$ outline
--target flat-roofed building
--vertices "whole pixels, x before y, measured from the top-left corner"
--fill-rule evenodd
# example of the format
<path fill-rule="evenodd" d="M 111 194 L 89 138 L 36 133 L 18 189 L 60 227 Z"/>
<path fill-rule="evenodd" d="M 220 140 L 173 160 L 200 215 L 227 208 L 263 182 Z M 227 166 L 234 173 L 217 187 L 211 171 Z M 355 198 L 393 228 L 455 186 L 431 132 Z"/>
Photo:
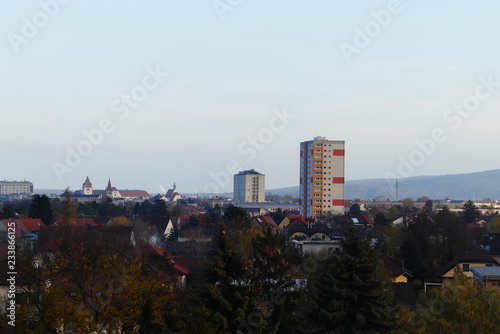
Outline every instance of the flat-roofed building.
<path fill-rule="evenodd" d="M 33 192 L 33 183 L 26 181 L 9 181 L 3 180 L 5 181 L 0 181 L 0 195 L 24 194 L 32 194 Z"/>
<path fill-rule="evenodd" d="M 233 195 L 235 203 L 256 203 L 265 202 L 265 175 L 258 172 L 253 169 L 249 170 L 241 171 L 239 173 L 234 175 L 234 193 Z"/>

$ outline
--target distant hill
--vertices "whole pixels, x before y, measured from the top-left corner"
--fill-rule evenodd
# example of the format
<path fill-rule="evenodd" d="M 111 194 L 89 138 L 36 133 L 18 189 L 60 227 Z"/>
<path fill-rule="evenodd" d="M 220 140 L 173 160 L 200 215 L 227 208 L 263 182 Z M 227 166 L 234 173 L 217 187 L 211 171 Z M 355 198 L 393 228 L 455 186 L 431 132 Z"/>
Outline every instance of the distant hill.
<path fill-rule="evenodd" d="M 399 192 L 399 199 L 405 198 L 409 197 L 415 199 L 422 196 L 426 196 L 435 199 L 441 199 L 447 197 L 451 199 L 474 199 L 479 200 L 485 198 L 496 199 L 500 199 L 500 169 L 473 173 L 426 176 L 420 176 L 400 179 L 398 180 Z M 386 196 L 392 200 L 396 200 L 396 181 L 384 179 L 365 179 L 365 180 L 346 181 L 346 199 L 352 199 L 356 198 L 365 199 L 372 199 L 379 195 Z M 276 189 L 266 190 L 266 192 L 281 196 L 286 195 L 299 196 L 299 186 Z"/>

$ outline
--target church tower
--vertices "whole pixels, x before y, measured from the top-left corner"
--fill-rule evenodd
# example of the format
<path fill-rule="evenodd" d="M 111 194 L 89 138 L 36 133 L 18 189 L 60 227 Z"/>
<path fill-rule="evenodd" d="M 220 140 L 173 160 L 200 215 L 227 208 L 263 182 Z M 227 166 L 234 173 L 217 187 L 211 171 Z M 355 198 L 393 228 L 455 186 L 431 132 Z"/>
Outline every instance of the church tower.
<path fill-rule="evenodd" d="M 90 181 L 88 175 L 85 181 L 82 186 L 83 194 L 86 195 L 92 195 L 93 193 L 92 183 Z"/>

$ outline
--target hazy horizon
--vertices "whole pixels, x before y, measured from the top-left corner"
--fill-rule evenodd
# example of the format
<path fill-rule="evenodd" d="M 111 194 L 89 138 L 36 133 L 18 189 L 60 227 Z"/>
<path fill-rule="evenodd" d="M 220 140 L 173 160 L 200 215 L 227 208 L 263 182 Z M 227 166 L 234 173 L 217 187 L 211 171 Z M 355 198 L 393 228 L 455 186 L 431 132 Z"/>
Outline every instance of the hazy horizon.
<path fill-rule="evenodd" d="M 180 192 L 232 192 L 232 172 L 252 168 L 266 175 L 266 188 L 273 189 L 299 184 L 299 143 L 319 136 L 346 141 L 346 180 L 354 180 L 465 173 L 499 168 L 498 161 L 490 149 L 499 143 L 500 108 L 500 47 L 495 43 L 500 33 L 497 15 L 500 3 L 491 0 L 475 3 L 448 0 L 431 3 L 390 0 L 359 3 L 234 1 L 223 10 L 210 2 L 151 1 L 146 3 L 113 0 L 108 2 L 47 0 L 36 2 L 10 2 L 0 14 L 1 81 L 2 95 L 0 106 L 6 117 L 0 136 L 4 164 L 0 169 L 0 179 L 32 181 L 36 189 L 79 189 L 88 175 L 96 189 L 104 189 L 109 177 L 116 188 L 160 192 L 160 186 L 169 189 L 175 181 Z"/>

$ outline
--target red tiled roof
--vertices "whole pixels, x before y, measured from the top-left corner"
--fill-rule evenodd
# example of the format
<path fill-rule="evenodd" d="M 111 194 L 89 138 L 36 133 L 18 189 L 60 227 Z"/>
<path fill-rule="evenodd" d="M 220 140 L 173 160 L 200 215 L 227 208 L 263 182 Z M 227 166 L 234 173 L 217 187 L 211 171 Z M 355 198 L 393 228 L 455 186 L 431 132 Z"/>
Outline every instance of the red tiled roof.
<path fill-rule="evenodd" d="M 191 271 L 176 263 L 175 265 L 174 263 L 174 268 L 180 272 L 185 275 L 187 275 L 191 273 Z"/>
<path fill-rule="evenodd" d="M 86 188 L 90 188 L 92 187 L 92 183 L 90 181 L 88 175 L 87 177 L 84 183 L 83 182 L 83 187 Z"/>
<path fill-rule="evenodd" d="M 178 220 L 181 226 L 188 224 L 189 222 L 190 215 L 179 215 Z"/>
<path fill-rule="evenodd" d="M 290 220 L 290 224 L 289 224 L 285 227 L 288 229 L 292 227 L 292 226 L 301 225 L 307 225 L 307 223 L 303 218 L 299 217 L 298 217 Z"/>
<path fill-rule="evenodd" d="M 101 195 L 106 196 L 106 190 L 93 190 L 92 193 L 94 195 Z"/>
<path fill-rule="evenodd" d="M 372 224 L 374 223 L 374 220 L 367 216 L 363 215 L 360 217 L 364 217 L 363 218 L 367 223 Z"/>
<path fill-rule="evenodd" d="M 33 233 L 29 230 L 28 230 L 24 224 L 21 219 L 3 219 L 1 220 L 7 230 L 8 230 L 10 221 L 15 223 L 15 234 L 16 238 L 21 237 L 25 234 Z M 10 227 L 12 227 L 12 224 L 10 224 Z"/>
<path fill-rule="evenodd" d="M 74 224 L 82 227 L 93 226 L 97 226 L 97 225 L 93 218 L 83 217 L 81 218 L 77 218 L 74 220 Z"/>
<path fill-rule="evenodd" d="M 155 251 L 158 255 L 163 256 L 165 255 L 170 261 L 172 261 L 173 266 L 176 270 L 185 275 L 186 275 L 192 272 L 191 271 L 180 265 L 176 263 L 173 256 L 169 253 L 162 247 L 156 244 L 150 242 L 149 244 Z"/>
<path fill-rule="evenodd" d="M 26 229 L 30 231 L 29 233 L 37 232 L 39 231 L 41 227 L 45 226 L 45 225 L 41 219 L 20 219 L 23 223 L 26 228 Z"/>
<path fill-rule="evenodd" d="M 44 251 L 53 252 L 57 251 L 59 247 L 62 243 L 62 239 L 55 239 L 57 240 L 52 240 L 48 242 L 39 248 L 40 251 Z"/>
<path fill-rule="evenodd" d="M 149 198 L 150 196 L 150 195 L 147 191 L 141 190 L 118 190 L 121 196 L 124 197 L 138 197 Z"/>
<path fill-rule="evenodd" d="M 264 229 L 269 227 L 270 228 L 275 231 L 280 229 L 279 228 L 278 225 L 275 223 L 271 216 L 259 216 L 252 218 L 257 221 L 260 226 Z"/>

